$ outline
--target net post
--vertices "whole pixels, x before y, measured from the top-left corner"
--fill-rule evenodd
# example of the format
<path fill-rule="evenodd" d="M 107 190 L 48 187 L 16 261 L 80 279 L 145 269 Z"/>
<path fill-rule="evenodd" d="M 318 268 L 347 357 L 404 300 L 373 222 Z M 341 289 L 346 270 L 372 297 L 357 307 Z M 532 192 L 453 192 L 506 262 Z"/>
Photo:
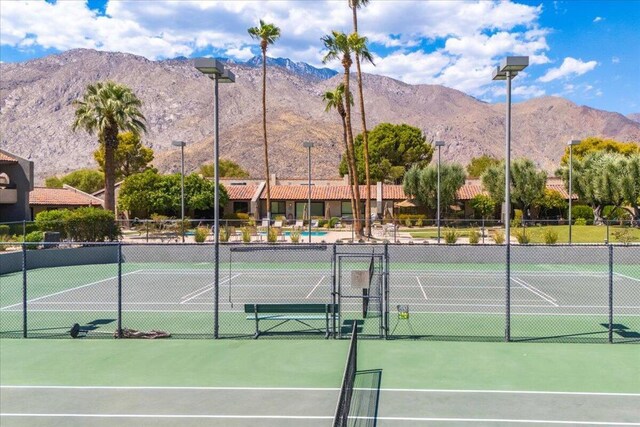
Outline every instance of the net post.
<path fill-rule="evenodd" d="M 27 338 L 27 266 L 27 257 L 26 244 L 23 239 L 22 248 L 22 261 L 23 283 L 23 299 L 22 303 L 23 313 L 23 338 Z"/>
<path fill-rule="evenodd" d="M 608 302 L 609 308 L 608 312 L 609 316 L 608 323 L 608 342 L 613 344 L 613 278 L 614 274 L 613 267 L 613 245 L 608 245 L 609 255 L 609 265 Z"/>
<path fill-rule="evenodd" d="M 117 320 L 117 337 L 122 339 L 122 243 L 119 241 L 117 245 L 117 257 L 118 271 L 117 275 L 118 279 L 118 285 Z"/>

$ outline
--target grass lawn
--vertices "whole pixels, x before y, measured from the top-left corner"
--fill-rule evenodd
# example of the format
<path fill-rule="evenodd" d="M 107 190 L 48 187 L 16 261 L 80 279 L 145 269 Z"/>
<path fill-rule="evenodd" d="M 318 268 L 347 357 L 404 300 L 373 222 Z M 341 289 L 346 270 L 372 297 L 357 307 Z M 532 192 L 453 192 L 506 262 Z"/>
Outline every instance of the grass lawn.
<path fill-rule="evenodd" d="M 572 243 L 595 243 L 602 244 L 607 238 L 607 227 L 590 225 L 584 226 L 574 225 L 572 228 Z M 526 228 L 526 233 L 531 239 L 530 243 L 545 243 L 544 238 L 545 232 L 549 230 L 555 231 L 558 235 L 558 243 L 568 243 L 569 239 L 569 225 L 563 225 L 561 226 L 535 226 Z M 421 239 L 433 239 L 437 238 L 437 228 L 415 229 L 416 230 L 403 228 L 401 232 L 409 232 L 412 238 Z M 640 229 L 636 228 L 627 228 L 616 226 L 609 226 L 609 242 L 619 242 L 614 233 L 618 231 L 627 230 L 632 237 L 634 242 L 640 241 Z M 475 230 L 479 231 L 479 227 L 465 227 L 456 229 L 461 237 L 467 237 L 470 230 Z M 514 237 L 516 232 L 520 232 L 522 228 L 511 228 L 511 235 Z M 440 233 L 444 234 L 444 226 Z"/>

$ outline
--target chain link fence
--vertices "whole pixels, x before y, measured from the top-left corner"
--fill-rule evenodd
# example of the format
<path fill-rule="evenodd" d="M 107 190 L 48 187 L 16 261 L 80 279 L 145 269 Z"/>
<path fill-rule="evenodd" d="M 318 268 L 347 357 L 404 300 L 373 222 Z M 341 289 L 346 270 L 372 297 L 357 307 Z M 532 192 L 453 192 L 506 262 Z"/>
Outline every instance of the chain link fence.
<path fill-rule="evenodd" d="M 69 337 L 73 324 L 79 324 L 80 335 L 89 338 L 113 338 L 126 330 L 170 332 L 174 338 L 343 337 L 356 324 L 362 338 L 493 341 L 640 343 L 640 245 L 511 245 L 509 271 L 505 245 L 361 244 L 316 244 L 220 243 L 217 265 L 214 244 L 137 244 L 117 242 L 111 243 L 0 243 L 0 337 L 58 338 Z"/>

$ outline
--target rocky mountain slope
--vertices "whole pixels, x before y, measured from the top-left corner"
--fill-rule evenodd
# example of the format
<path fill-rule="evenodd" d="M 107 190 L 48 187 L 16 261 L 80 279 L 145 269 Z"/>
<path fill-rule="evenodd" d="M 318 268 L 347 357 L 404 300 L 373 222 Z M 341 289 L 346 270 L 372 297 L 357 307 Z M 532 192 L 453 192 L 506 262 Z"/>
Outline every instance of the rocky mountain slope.
<path fill-rule="evenodd" d="M 81 167 L 94 166 L 92 152 L 97 146 L 96 137 L 81 131 L 71 132 L 74 110 L 72 102 L 82 96 L 87 84 L 109 79 L 129 85 L 142 101 L 148 130 L 143 140 L 156 151 L 155 165 L 162 171 L 178 171 L 180 153 L 170 146 L 173 139 L 187 141 L 186 164 L 188 170 L 195 170 L 200 164 L 212 161 L 213 107 L 213 87 L 211 81 L 196 70 L 186 60 L 152 61 L 134 55 L 86 50 L 72 50 L 64 53 L 22 63 L 0 64 L 0 147 L 35 161 L 38 182 L 53 174 L 62 174 Z M 448 143 L 442 151 L 444 160 L 466 163 L 470 158 L 486 153 L 502 158 L 504 149 L 504 105 L 484 103 L 461 92 L 441 86 L 407 84 L 384 76 L 364 75 L 364 85 L 369 129 L 381 122 L 406 123 L 421 128 L 430 140 L 437 135 Z M 341 126 L 336 112 L 325 113 L 321 94 L 341 82 L 341 74 L 325 79 L 295 67 L 268 66 L 268 125 L 271 170 L 283 177 L 307 176 L 306 150 L 301 146 L 304 140 L 314 141 L 313 162 L 314 176 L 335 177 L 342 149 Z M 640 124 L 619 114 L 576 105 L 562 98 L 544 97 L 513 105 L 513 157 L 527 156 L 549 171 L 556 169 L 567 139 L 594 136 L 610 137 L 622 141 L 640 141 Z M 261 69 L 254 65 L 227 63 L 236 75 L 236 84 L 220 85 L 220 154 L 239 163 L 255 177 L 263 176 L 261 124 Z M 353 120 L 355 131 L 360 131 L 360 118 L 356 111 Z"/>

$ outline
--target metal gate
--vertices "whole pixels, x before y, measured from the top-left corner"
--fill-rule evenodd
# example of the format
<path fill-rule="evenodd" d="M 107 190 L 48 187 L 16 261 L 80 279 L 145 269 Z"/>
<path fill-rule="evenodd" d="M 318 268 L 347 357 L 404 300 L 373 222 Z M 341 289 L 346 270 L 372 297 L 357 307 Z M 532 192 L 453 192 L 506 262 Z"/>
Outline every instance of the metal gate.
<path fill-rule="evenodd" d="M 365 337 L 385 338 L 387 334 L 388 328 L 388 305 L 387 266 L 384 248 L 358 247 L 344 247 L 350 252 L 341 252 L 339 246 L 336 250 L 334 268 L 334 302 L 339 305 L 339 313 L 336 320 L 337 324 L 335 330 L 340 338 L 349 334 L 355 322 L 358 326 L 358 335 Z"/>

